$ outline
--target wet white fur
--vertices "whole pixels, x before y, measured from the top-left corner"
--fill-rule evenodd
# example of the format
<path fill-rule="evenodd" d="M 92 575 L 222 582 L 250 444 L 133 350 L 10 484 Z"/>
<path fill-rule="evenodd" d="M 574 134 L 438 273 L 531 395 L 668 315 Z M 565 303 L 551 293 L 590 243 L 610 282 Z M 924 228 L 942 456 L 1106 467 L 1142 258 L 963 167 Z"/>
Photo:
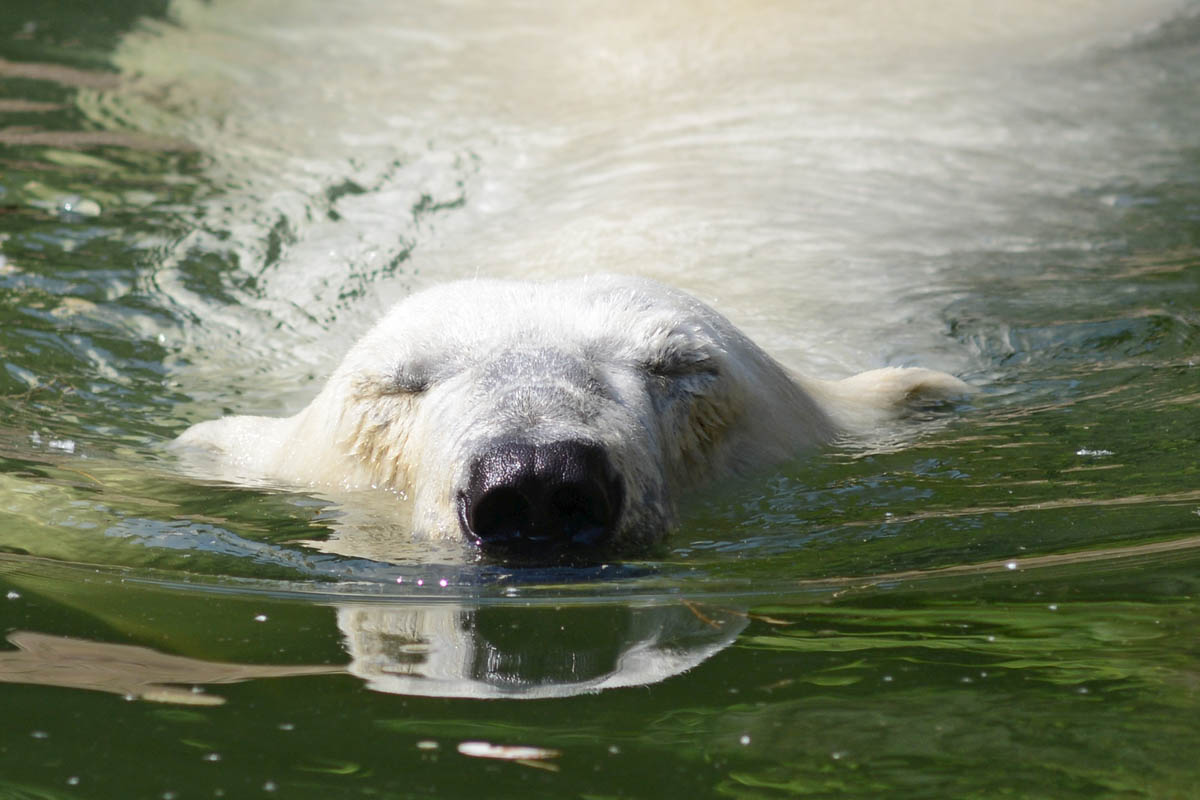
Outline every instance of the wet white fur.
<path fill-rule="evenodd" d="M 398 302 L 350 351 L 316 398 L 302 412 L 287 418 L 235 416 L 191 426 L 177 441 L 194 462 L 198 453 L 210 474 L 226 479 L 348 489 L 383 488 L 411 497 L 414 533 L 435 537 L 459 537 L 454 497 L 464 486 L 470 463 L 490 441 L 515 438 L 534 443 L 565 438 L 601 444 L 626 486 L 626 505 L 616 537 L 618 546 L 640 546 L 660 540 L 673 522 L 680 494 L 704 483 L 786 459 L 845 430 L 863 430 L 915 403 L 970 391 L 960 380 L 935 370 L 887 368 L 869 371 L 840 381 L 802 380 L 791 375 L 722 316 L 688 294 L 647 280 L 612 275 L 547 282 L 482 280 L 446 283 Z"/>

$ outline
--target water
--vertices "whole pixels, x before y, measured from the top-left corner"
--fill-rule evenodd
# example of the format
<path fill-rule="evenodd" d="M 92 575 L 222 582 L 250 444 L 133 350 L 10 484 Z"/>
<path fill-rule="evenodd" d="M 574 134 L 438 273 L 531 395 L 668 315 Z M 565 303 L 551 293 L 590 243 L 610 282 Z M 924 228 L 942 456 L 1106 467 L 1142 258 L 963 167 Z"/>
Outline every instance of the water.
<path fill-rule="evenodd" d="M 491 796 L 1190 797 L 1198 781 L 1200 493 L 1197 356 L 1200 334 L 1200 18 L 1194 4 L 1101 2 L 961 16 L 916 2 L 894 21 L 874 6 L 710 9 L 443 5 L 119 2 L 108 10 L 8 1 L 0 13 L 0 622 L 10 644 L 0 651 L 0 797 Z M 227 413 L 286 413 L 305 403 L 351 339 L 394 299 L 425 284 L 468 275 L 559 275 L 600 269 L 640 272 L 684 287 L 715 303 L 773 352 L 810 375 L 834 376 L 889 363 L 947 368 L 982 387 L 969 406 L 840 445 L 696 498 L 666 550 L 640 560 L 588 569 L 537 570 L 474 563 L 461 548 L 398 543 L 387 500 L 218 485 L 180 477 L 161 447 L 189 423 Z M 346 549 L 345 540 L 386 549 L 390 564 Z M 485 750 L 476 741 L 534 751 Z"/>

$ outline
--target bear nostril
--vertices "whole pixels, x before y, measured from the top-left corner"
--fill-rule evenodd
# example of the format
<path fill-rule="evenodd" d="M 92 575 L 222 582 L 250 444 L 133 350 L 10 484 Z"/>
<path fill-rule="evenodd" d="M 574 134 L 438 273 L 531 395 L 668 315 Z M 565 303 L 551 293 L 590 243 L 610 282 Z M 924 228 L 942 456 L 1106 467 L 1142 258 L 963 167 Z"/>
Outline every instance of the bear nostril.
<path fill-rule="evenodd" d="M 466 488 L 458 494 L 459 518 L 463 532 L 485 549 L 536 558 L 560 554 L 564 550 L 592 549 L 602 545 L 617 526 L 624 491 L 601 447 L 587 442 L 561 441 L 538 445 L 516 442 L 493 443 L 472 463 Z"/>
<path fill-rule="evenodd" d="M 608 522 L 609 512 L 607 500 L 599 484 L 587 484 L 573 483 L 557 488 L 550 496 L 549 503 L 551 514 L 559 521 L 562 534 L 578 545 L 590 545 L 604 536 Z"/>
<path fill-rule="evenodd" d="M 523 531 L 528 531 L 533 522 L 532 507 L 528 500 L 516 489 L 502 486 L 486 492 L 468 511 L 467 518 L 474 534 L 482 540 L 493 540 L 510 539 L 521 536 Z"/>

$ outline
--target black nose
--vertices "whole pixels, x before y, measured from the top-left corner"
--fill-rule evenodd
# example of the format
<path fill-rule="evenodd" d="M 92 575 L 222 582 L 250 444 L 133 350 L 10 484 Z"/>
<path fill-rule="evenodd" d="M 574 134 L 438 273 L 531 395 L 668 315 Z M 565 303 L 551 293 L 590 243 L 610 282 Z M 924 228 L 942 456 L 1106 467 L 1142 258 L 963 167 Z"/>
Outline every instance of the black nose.
<path fill-rule="evenodd" d="M 538 558 L 560 553 L 601 547 L 616 528 L 622 504 L 623 488 L 604 451 L 595 444 L 577 441 L 559 441 L 537 445 L 515 442 L 494 443 L 471 465 L 467 488 L 458 495 L 459 520 L 464 533 L 488 551 Z"/>

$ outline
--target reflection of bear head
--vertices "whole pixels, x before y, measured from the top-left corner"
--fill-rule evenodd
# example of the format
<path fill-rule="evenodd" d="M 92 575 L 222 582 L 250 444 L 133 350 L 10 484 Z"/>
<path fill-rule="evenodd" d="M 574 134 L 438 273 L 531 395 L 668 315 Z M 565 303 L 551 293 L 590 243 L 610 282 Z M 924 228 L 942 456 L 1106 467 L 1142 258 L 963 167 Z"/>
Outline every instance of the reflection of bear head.
<path fill-rule="evenodd" d="M 413 296 L 394 307 L 351 351 L 319 397 L 298 417 L 293 450 L 301 474 L 328 470 L 330 448 L 352 463 L 355 481 L 408 493 L 414 504 L 414 529 L 439 536 L 464 534 L 489 550 L 544 559 L 561 550 L 637 549 L 661 540 L 674 515 L 674 501 L 683 490 L 746 466 L 776 460 L 830 436 L 833 426 L 783 370 L 720 315 L 686 294 L 647 281 L 604 277 L 552 283 L 480 281 L 446 284 Z"/>
<path fill-rule="evenodd" d="M 368 688 L 387 693 L 440 697 L 530 699 L 571 696 L 625 686 L 652 685 L 694 667 L 730 645 L 750 619 L 744 611 L 707 605 L 639 603 L 573 605 L 567 615 L 559 604 L 520 603 L 465 606 L 451 603 L 370 605 L 348 604 L 338 606 L 337 619 L 350 660 L 347 671 L 367 681 Z"/>

